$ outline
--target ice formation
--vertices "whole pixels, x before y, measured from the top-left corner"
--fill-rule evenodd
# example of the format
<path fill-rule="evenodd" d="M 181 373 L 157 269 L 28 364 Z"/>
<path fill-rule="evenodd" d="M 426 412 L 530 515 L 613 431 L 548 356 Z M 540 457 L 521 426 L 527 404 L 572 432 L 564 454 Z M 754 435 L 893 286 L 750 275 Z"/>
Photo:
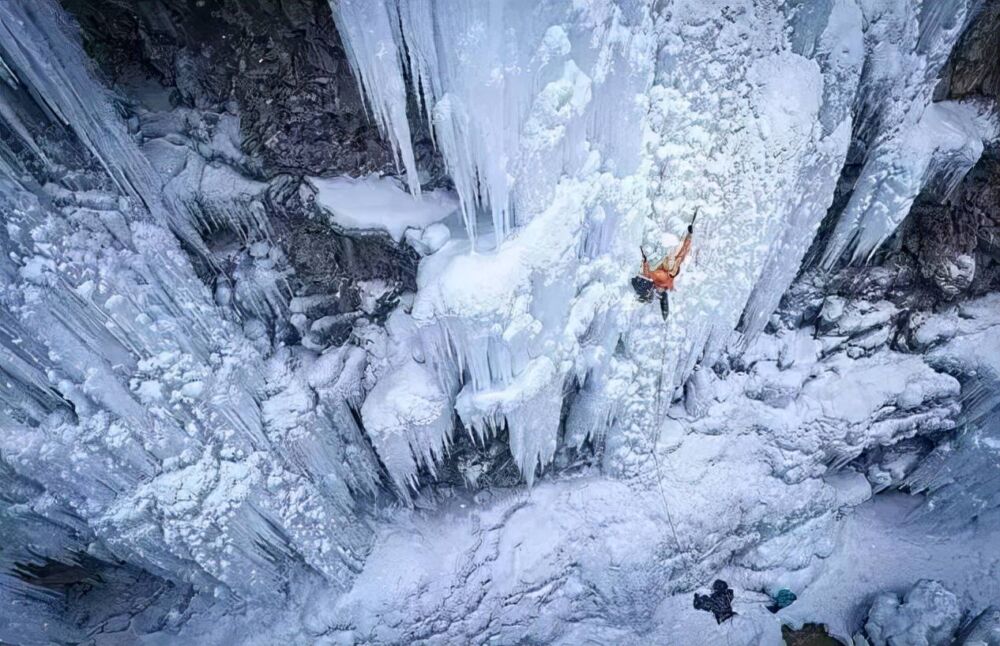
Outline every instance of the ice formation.
<path fill-rule="evenodd" d="M 32 543 L 29 554 L 5 553 L 5 570 L 14 569 L 11 560 L 97 550 L 97 558 L 126 561 L 160 575 L 248 595 L 274 594 L 290 579 L 311 570 L 345 586 L 362 562 L 371 532 L 355 521 L 353 494 L 373 490 L 375 464 L 348 408 L 359 404 L 359 381 L 351 375 L 366 359 L 345 348 L 318 357 L 310 351 L 287 351 L 281 367 L 270 368 L 254 339 L 265 326 L 254 314 L 219 307 L 166 225 L 207 254 L 197 229 L 212 226 L 207 213 L 253 213 L 264 207 L 253 199 L 252 182 L 226 180 L 238 174 L 201 164 L 193 184 L 201 205 L 161 202 L 161 187 L 175 180 L 154 170 L 163 157 L 143 154 L 116 115 L 110 95 L 89 77 L 82 52 L 53 3 L 4 3 L 0 49 L 9 77 L 3 98 L 7 111 L 20 117 L 19 136 L 35 137 L 55 119 L 54 127 L 70 127 L 87 149 L 48 151 L 51 182 L 41 185 L 29 173 L 38 161 L 6 150 L 2 181 L 3 317 L 2 465 L 12 479 L 27 478 L 25 498 L 6 510 L 21 522 L 55 526 L 46 542 Z M 267 234 L 251 219 L 240 223 L 258 237 Z M 107 172 L 102 176 L 87 158 L 90 154 Z"/>
<path fill-rule="evenodd" d="M 150 633 L 180 641 L 282 643 L 630 643 L 665 641 L 688 629 L 693 643 L 719 643 L 700 618 L 678 620 L 692 590 L 723 570 L 741 595 L 733 643 L 778 643 L 781 621 L 761 608 L 778 584 L 803 592 L 788 617 L 802 624 L 818 614 L 843 639 L 862 629 L 872 643 L 937 643 L 960 633 L 960 607 L 982 614 L 967 634 L 988 634 L 1000 590 L 979 571 L 960 601 L 936 582 L 972 569 L 934 542 L 919 561 L 837 591 L 877 515 L 908 512 L 926 533 L 997 512 L 1000 390 L 998 294 L 910 309 L 877 284 L 838 291 L 836 280 L 801 271 L 810 248 L 824 271 L 870 261 L 923 198 L 947 201 L 1000 134 L 993 104 L 978 98 L 936 100 L 951 52 L 981 7 L 975 0 L 671 0 L 330 0 L 329 11 L 368 112 L 402 175 L 270 171 L 246 151 L 240 106 L 131 101 L 110 91 L 88 59 L 74 23 L 56 0 L 0 2 L 0 529 L 0 642 L 82 641 L 85 623 L 66 621 L 36 589 L 50 566 L 90 571 L 157 598 L 141 610 L 101 610 L 100 644 Z M 697 210 L 694 251 L 670 297 L 670 317 L 635 301 L 628 285 L 643 250 L 656 257 L 676 245 Z M 995 536 L 986 522 L 961 534 L 962 545 L 984 561 Z M 925 495 L 927 505 L 914 509 L 882 492 L 902 488 Z M 483 472 L 497 478 L 508 466 L 518 483 L 503 489 L 477 484 Z M 976 269 L 961 257 L 943 269 L 972 284 Z M 879 591 L 865 624 L 850 604 Z M 885 533 L 918 531 L 894 520 Z M 431 172 L 438 154 L 448 177 Z"/>
<path fill-rule="evenodd" d="M 920 188 L 934 177 L 960 178 L 978 158 L 996 127 L 981 105 L 930 104 L 935 81 L 972 8 L 962 1 L 916 13 L 906 2 L 828 2 L 810 8 L 741 2 L 727 14 L 711 3 L 677 3 L 662 12 L 617 3 L 416 3 L 379 0 L 374 3 L 335 3 L 335 15 L 354 62 L 373 104 L 400 104 L 409 78 L 451 173 L 464 210 L 468 248 L 443 268 L 441 258 L 425 264 L 413 314 L 440 369 L 463 382 L 456 405 L 464 424 L 481 434 L 507 427 L 517 462 L 529 481 L 553 456 L 559 420 L 538 413 L 558 409 L 566 391 L 577 388 L 586 430 L 578 438 L 608 434 L 608 465 L 655 437 L 654 418 L 699 362 L 710 365 L 730 342 L 738 323 L 746 337 L 758 335 L 794 277 L 832 198 L 854 131 L 870 139 L 868 161 L 827 249 L 827 261 L 835 262 L 858 234 L 873 238 L 857 247 L 866 255 L 898 226 Z M 622 302 L 622 266 L 633 265 L 642 240 L 659 249 L 671 244 L 654 231 L 680 230 L 695 208 L 702 208 L 694 267 L 687 271 L 665 336 L 654 317 L 641 315 Z M 914 165 L 905 189 L 899 172 L 884 187 L 876 181 L 897 158 Z M 629 364 L 656 378 L 648 385 L 631 378 Z M 477 215 L 483 209 L 492 214 L 492 231 L 484 231 Z M 860 204 L 870 204 L 885 217 L 861 216 Z M 442 48 L 442 33 L 455 34 L 454 45 Z M 749 62 L 744 81 L 731 82 Z M 909 130 L 900 123 L 905 114 L 914 124 Z M 516 31 L 515 42 L 498 35 Z"/>

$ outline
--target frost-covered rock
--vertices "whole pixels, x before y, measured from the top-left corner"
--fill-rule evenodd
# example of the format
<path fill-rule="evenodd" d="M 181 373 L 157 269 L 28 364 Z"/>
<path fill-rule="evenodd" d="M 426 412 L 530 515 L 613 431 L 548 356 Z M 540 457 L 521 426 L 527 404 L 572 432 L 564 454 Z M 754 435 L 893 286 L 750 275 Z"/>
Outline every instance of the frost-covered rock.
<path fill-rule="evenodd" d="M 922 268 L 925 277 L 931 279 L 944 295 L 950 298 L 954 298 L 969 288 L 975 276 L 976 266 L 975 259 L 972 255 L 962 254 L 953 259 L 944 258 L 933 264 Z"/>
<path fill-rule="evenodd" d="M 1000 608 L 993 606 L 989 606 L 973 619 L 969 626 L 961 632 L 958 643 L 962 646 L 997 646 L 1000 642 Z"/>
<path fill-rule="evenodd" d="M 921 580 L 901 598 L 893 593 L 886 593 L 877 597 L 873 603 L 865 623 L 865 632 L 872 646 L 930 646 L 949 643 L 958 628 L 961 617 L 961 610 L 956 596 L 937 581 Z"/>

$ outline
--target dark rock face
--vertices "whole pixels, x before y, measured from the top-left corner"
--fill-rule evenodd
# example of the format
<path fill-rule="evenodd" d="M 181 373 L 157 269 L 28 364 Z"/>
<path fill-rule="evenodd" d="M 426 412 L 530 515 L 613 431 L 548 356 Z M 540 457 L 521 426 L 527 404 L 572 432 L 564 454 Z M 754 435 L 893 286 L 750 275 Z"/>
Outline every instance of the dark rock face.
<path fill-rule="evenodd" d="M 363 173 L 394 170 L 391 154 L 368 119 L 325 0 L 63 0 L 63 5 L 78 19 L 86 48 L 112 82 L 141 101 L 143 78 L 150 77 L 171 90 L 171 103 L 204 110 L 217 109 L 232 101 L 241 116 L 242 151 L 259 162 L 262 175 L 269 177 L 283 172 L 308 174 Z"/>
<path fill-rule="evenodd" d="M 996 54 L 1000 49 L 1000 5 L 995 2 L 985 2 L 981 13 L 963 36 L 961 41 L 954 53 L 949 67 L 948 94 L 951 98 L 964 98 L 977 96 L 1000 97 L 1000 63 Z"/>
<path fill-rule="evenodd" d="M 962 296 L 977 296 L 1000 287 L 1000 241 L 997 237 L 1000 233 L 1000 155 L 991 150 L 965 179 L 954 196 L 941 205 L 925 199 L 914 206 L 909 220 L 902 233 L 902 254 L 909 257 L 899 260 L 911 263 L 918 276 L 934 288 L 944 300 L 952 300 Z"/>
<path fill-rule="evenodd" d="M 924 193 L 913 207 L 909 218 L 899 235 L 901 250 L 888 257 L 887 263 L 901 267 L 907 284 L 920 283 L 917 288 L 930 289 L 939 300 L 950 301 L 960 298 L 977 296 L 1000 287 L 1000 147 L 995 144 L 986 150 L 979 163 L 964 179 L 952 195 L 941 197 L 931 190 Z M 1000 96 L 1000 4 L 988 2 L 955 49 L 939 94 L 942 99 L 965 99 L 998 102 Z"/>

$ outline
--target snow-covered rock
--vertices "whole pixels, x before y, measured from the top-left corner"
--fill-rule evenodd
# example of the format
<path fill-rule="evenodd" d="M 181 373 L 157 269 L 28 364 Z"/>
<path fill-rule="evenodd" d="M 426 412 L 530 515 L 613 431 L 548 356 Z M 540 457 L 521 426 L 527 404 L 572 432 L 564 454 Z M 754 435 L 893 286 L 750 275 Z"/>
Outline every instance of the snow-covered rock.
<path fill-rule="evenodd" d="M 931 646 L 950 642 L 960 624 L 961 614 L 958 598 L 938 581 L 921 580 L 901 598 L 893 593 L 882 594 L 874 600 L 865 623 L 865 632 L 872 646 Z"/>
<path fill-rule="evenodd" d="M 419 198 L 407 194 L 392 178 L 370 176 L 356 179 L 347 177 L 329 178 L 308 178 L 307 183 L 315 192 L 314 200 L 317 208 L 328 216 L 335 227 L 345 231 L 376 231 L 385 232 L 397 243 L 403 240 L 405 234 L 411 229 L 420 234 L 458 211 L 458 202 L 451 194 L 440 190 L 422 193 Z"/>

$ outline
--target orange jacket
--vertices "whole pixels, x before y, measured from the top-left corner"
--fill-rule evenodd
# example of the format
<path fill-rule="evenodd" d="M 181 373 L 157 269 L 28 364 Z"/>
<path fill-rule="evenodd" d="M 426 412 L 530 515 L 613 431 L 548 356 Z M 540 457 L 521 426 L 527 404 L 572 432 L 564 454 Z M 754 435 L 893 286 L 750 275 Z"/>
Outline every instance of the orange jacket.
<path fill-rule="evenodd" d="M 674 290 L 674 280 L 680 272 L 681 266 L 690 250 L 692 242 L 692 235 L 688 232 L 677 250 L 663 259 L 655 268 L 651 269 L 647 260 L 643 258 L 642 269 L 642 275 L 652 281 L 658 290 Z"/>

